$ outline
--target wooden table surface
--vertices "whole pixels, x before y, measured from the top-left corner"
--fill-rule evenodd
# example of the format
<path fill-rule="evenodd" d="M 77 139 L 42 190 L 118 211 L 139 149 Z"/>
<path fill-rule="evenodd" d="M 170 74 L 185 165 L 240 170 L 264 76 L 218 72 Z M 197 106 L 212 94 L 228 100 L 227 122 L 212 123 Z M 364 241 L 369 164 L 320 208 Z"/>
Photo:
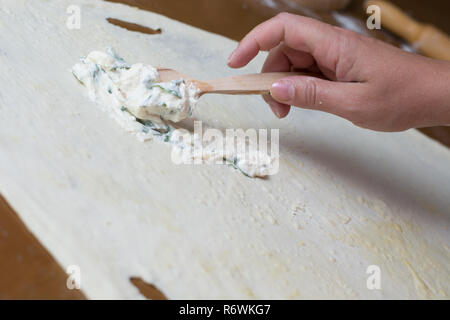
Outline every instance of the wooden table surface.
<path fill-rule="evenodd" d="M 66 286 L 67 275 L 55 260 L 30 232 L 4 198 L 0 196 L 0 299 L 85 299 L 83 293 L 77 290 L 68 290 Z M 188 1 L 170 0 L 113 0 L 156 12 L 193 25 L 238 40 L 254 26 L 281 11 L 299 12 L 281 4 L 277 9 L 261 5 L 262 0 L 192 0 Z M 450 1 L 432 0 L 425 1 L 415 0 L 391 0 L 417 19 L 426 22 L 432 23 L 450 34 L 450 23 L 449 19 Z M 134 278 L 130 280 L 146 297 L 156 299 L 165 299 L 164 295 L 155 287 L 140 280 Z M 428 128 L 421 131 L 450 147 L 450 128 Z M 361 0 L 354 0 L 349 8 L 344 11 L 360 18 L 365 18 Z M 377 32 L 373 35 L 394 43 L 398 43 L 398 39 L 389 34 Z M 323 14 L 323 20 L 333 22 L 329 15 Z"/>

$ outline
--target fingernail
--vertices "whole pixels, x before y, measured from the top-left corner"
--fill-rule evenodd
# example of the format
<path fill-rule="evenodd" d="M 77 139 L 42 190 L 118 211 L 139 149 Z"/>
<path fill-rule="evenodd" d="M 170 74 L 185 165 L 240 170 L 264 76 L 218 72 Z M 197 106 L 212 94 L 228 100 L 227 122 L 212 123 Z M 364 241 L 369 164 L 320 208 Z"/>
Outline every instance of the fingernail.
<path fill-rule="evenodd" d="M 274 83 L 271 88 L 271 95 L 277 100 L 285 102 L 288 102 L 293 100 L 295 92 L 294 88 L 294 84 L 289 80 L 285 80 Z"/>
<path fill-rule="evenodd" d="M 271 109 L 276 116 L 277 118 L 281 119 L 281 114 L 279 112 L 278 107 L 275 103 L 271 102 L 270 104 L 269 102 L 269 107 L 270 105 Z"/>

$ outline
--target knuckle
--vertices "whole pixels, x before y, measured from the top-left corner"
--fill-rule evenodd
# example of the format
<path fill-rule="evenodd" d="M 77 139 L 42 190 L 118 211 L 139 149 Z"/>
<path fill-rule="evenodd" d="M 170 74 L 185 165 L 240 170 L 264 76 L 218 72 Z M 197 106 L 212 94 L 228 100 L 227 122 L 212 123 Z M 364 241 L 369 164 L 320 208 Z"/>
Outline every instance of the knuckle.
<path fill-rule="evenodd" d="M 285 12 L 280 12 L 282 13 L 278 13 L 275 17 L 275 19 L 285 21 L 291 18 L 292 14 Z"/>
<path fill-rule="evenodd" d="M 339 41 L 343 41 L 347 43 L 351 47 L 355 47 L 365 41 L 365 38 L 368 38 L 354 31 L 347 29 L 346 29 L 339 27 L 335 27 L 337 31 L 337 35 L 339 39 Z"/>
<path fill-rule="evenodd" d="M 301 90 L 300 95 L 302 101 L 300 102 L 308 106 L 315 107 L 319 105 L 318 96 L 318 85 L 316 80 L 312 78 L 308 78 L 305 82 L 304 86 Z"/>
<path fill-rule="evenodd" d="M 359 38 L 359 34 L 351 30 L 339 27 L 335 27 L 339 32 L 340 36 L 353 39 L 357 39 Z"/>

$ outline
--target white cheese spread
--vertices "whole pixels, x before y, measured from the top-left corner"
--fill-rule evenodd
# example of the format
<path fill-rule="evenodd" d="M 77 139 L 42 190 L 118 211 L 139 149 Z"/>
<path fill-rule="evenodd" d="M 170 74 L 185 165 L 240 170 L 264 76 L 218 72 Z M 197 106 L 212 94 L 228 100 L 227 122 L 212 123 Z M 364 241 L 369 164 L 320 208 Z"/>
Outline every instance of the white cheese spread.
<path fill-rule="evenodd" d="M 263 177 L 269 175 L 273 167 L 274 159 L 265 153 L 254 150 L 246 152 L 246 148 L 227 150 L 218 150 L 217 146 L 211 143 L 205 143 L 196 135 L 184 129 L 176 128 L 174 122 L 178 122 L 192 115 L 192 111 L 198 101 L 198 89 L 181 79 L 170 82 L 160 82 L 158 71 L 153 66 L 140 64 L 129 65 L 109 47 L 106 52 L 94 51 L 71 68 L 73 75 L 87 88 L 90 99 L 104 107 L 118 123 L 128 131 L 135 133 L 140 141 L 150 140 L 156 137 L 165 142 L 171 143 L 181 157 L 183 163 L 222 163 L 230 165 L 250 177 Z M 179 139 L 187 134 L 189 139 Z"/>
<path fill-rule="evenodd" d="M 95 100 L 104 100 L 106 95 L 112 95 L 106 100 L 114 100 L 138 118 L 143 119 L 157 120 L 161 119 L 177 122 L 186 118 L 192 113 L 192 109 L 198 101 L 197 90 L 193 84 L 187 85 L 183 79 L 176 80 L 169 82 L 160 82 L 158 72 L 153 66 L 140 64 L 129 65 L 109 47 L 106 52 L 94 51 L 73 67 L 73 73 L 81 82 L 89 88 L 91 98 Z"/>

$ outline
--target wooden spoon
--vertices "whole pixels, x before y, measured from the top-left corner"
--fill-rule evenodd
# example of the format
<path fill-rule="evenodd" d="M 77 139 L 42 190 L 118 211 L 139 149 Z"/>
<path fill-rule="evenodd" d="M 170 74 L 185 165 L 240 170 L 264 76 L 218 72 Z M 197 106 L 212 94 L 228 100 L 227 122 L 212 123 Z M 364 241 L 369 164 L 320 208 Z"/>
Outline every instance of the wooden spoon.
<path fill-rule="evenodd" d="M 162 82 L 166 82 L 183 78 L 188 84 L 191 83 L 199 89 L 199 97 L 207 93 L 239 95 L 264 94 L 269 94 L 272 84 L 277 81 L 286 77 L 302 75 L 307 76 L 313 76 L 317 77 L 318 75 L 310 73 L 292 72 L 278 72 L 242 75 L 207 81 L 202 81 L 194 79 L 175 70 L 164 68 L 158 68 L 159 75 Z"/>

